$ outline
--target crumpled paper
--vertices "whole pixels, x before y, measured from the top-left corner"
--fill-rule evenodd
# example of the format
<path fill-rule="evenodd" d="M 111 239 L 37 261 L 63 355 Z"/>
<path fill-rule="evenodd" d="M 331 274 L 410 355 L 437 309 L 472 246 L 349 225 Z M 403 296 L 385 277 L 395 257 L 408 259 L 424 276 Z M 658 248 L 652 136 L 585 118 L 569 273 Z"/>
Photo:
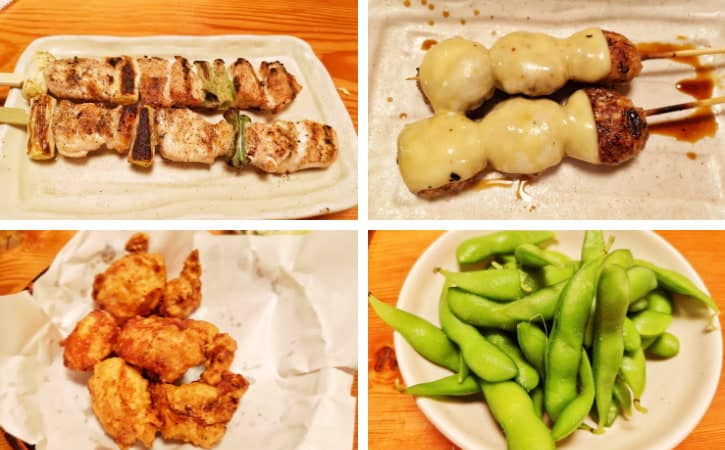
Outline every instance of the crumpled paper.
<path fill-rule="evenodd" d="M 352 372 L 357 366 L 357 255 L 356 233 L 329 231 L 290 235 L 243 236 L 235 235 L 215 236 L 207 232 L 150 232 L 150 251 L 165 256 L 169 280 L 177 276 L 189 251 L 198 247 L 202 265 L 202 305 L 191 317 L 209 321 L 236 339 L 239 347 L 231 370 L 244 375 L 252 383 L 217 448 L 286 449 L 352 448 L 355 400 L 351 395 Z M 76 322 L 93 308 L 91 289 L 94 276 L 124 254 L 123 246 L 132 232 L 79 232 L 58 255 L 47 272 L 35 282 L 33 296 L 25 292 L 0 298 L 0 425 L 12 434 L 36 445 L 38 450 L 75 449 L 112 449 L 117 447 L 104 432 L 92 411 L 86 384 L 89 374 L 71 371 L 63 367 L 61 341 L 72 330 Z M 158 435 L 153 448 L 166 449 L 192 449 L 197 447 L 165 441 Z M 183 381 L 195 380 L 201 371 L 192 368 Z"/>

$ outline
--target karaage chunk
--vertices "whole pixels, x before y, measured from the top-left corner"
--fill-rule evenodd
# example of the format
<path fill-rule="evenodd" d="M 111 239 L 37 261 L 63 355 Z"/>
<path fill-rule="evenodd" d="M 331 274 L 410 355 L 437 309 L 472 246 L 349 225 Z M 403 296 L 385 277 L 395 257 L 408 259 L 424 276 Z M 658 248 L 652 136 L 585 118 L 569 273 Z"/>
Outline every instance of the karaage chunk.
<path fill-rule="evenodd" d="M 202 381 L 209 384 L 216 384 L 220 382 L 223 374 L 227 372 L 232 364 L 237 347 L 236 341 L 229 335 L 225 333 L 221 333 L 216 335 L 206 350 L 207 359 L 204 364 L 205 370 L 200 377 Z"/>
<path fill-rule="evenodd" d="M 157 254 L 142 253 L 128 255 L 116 261 L 103 273 L 96 275 L 93 286 L 93 297 L 98 307 L 109 312 L 121 321 L 137 316 L 144 316 L 150 314 L 157 306 L 163 294 L 166 284 L 166 267 L 163 257 Z"/>
<path fill-rule="evenodd" d="M 120 329 L 114 317 L 106 311 L 94 310 L 78 322 L 73 330 L 62 343 L 64 350 L 63 358 L 65 367 L 73 370 L 88 371 L 92 369 L 94 365 L 100 362 L 112 353 L 114 343 Z"/>
<path fill-rule="evenodd" d="M 136 368 L 129 366 L 121 358 L 110 358 L 94 366 L 94 374 L 89 378 L 88 385 L 92 402 L 92 408 L 103 428 L 110 437 L 123 449 L 133 446 L 138 439 L 145 447 L 150 448 L 160 425 L 158 415 L 152 407 L 151 399 L 148 387 L 149 383 Z"/>
<path fill-rule="evenodd" d="M 142 253 L 148 252 L 149 244 L 149 236 L 145 233 L 139 232 L 135 233 L 130 237 L 125 246 L 125 250 L 130 253 L 144 252 Z"/>
<path fill-rule="evenodd" d="M 184 266 L 179 278 L 169 281 L 166 286 L 164 293 L 159 306 L 159 311 L 162 316 L 181 318 L 185 318 L 198 308 L 201 302 L 201 267 L 198 250 L 195 249 L 189 254 L 184 263 Z"/>
<path fill-rule="evenodd" d="M 195 382 L 178 386 L 170 384 L 163 384 L 153 385 L 151 389 L 151 395 L 161 422 L 160 430 L 164 438 L 183 441 L 204 448 L 211 448 L 223 437 L 228 423 L 232 418 L 238 406 L 239 401 L 248 388 L 248 382 L 243 376 L 227 372 L 223 374 L 218 384 L 212 385 L 201 382 Z"/>
<path fill-rule="evenodd" d="M 127 321 L 122 328 L 116 341 L 115 350 L 118 355 L 126 361 L 155 375 L 161 382 L 171 383 L 179 379 L 189 368 L 203 363 L 207 359 L 205 350 L 219 331 L 215 326 L 207 322 L 189 319 L 180 319 L 151 316 L 133 318 Z"/>

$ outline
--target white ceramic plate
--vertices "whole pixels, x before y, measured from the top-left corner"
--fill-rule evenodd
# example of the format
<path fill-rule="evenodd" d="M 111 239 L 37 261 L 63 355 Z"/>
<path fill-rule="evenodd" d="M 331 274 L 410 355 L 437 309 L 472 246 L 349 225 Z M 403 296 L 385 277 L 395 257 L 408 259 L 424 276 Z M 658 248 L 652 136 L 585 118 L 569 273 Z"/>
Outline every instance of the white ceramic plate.
<path fill-rule="evenodd" d="M 708 311 L 697 302 L 683 299 L 675 302 L 674 320 L 669 330 L 681 340 L 680 354 L 669 360 L 647 362 L 647 386 L 641 402 L 650 410 L 647 414 L 636 413 L 629 421 L 619 417 L 613 427 L 601 436 L 581 431 L 559 444 L 558 448 L 573 450 L 600 448 L 609 450 L 628 449 L 671 449 L 683 440 L 704 415 L 715 393 L 720 374 L 722 361 L 721 331 L 705 332 L 705 327 L 708 323 Z M 417 405 L 435 426 L 452 441 L 464 449 L 506 449 L 505 437 L 482 401 L 440 400 L 418 398 Z M 435 267 L 456 269 L 455 250 L 458 244 L 467 238 L 486 233 L 473 231 L 452 231 L 442 236 L 423 253 L 411 270 L 403 286 L 397 306 L 438 324 L 438 299 L 443 282 L 442 276 L 432 274 Z M 615 248 L 630 248 L 635 256 L 683 273 L 704 289 L 702 281 L 686 260 L 667 242 L 652 232 L 640 231 L 606 231 L 606 235 L 616 235 Z M 395 333 L 395 346 L 400 370 L 406 385 L 437 379 L 451 373 L 421 358 L 400 335 Z M 558 244 L 553 247 L 571 256 L 579 255 L 583 231 L 556 231 Z"/>
<path fill-rule="evenodd" d="M 645 151 L 631 162 L 615 168 L 593 166 L 568 159 L 539 176 L 527 189 L 529 195 L 518 199 L 514 188 L 474 189 L 436 201 L 429 201 L 413 195 L 404 185 L 396 163 L 397 137 L 405 124 L 420 120 L 432 114 L 415 82 L 405 79 L 413 76 L 424 55 L 423 42 L 428 39 L 439 41 L 456 35 L 476 40 L 489 47 L 504 34 L 522 30 L 542 32 L 562 38 L 586 27 L 598 27 L 622 33 L 635 42 L 684 42 L 678 36 L 701 46 L 725 47 L 725 11 L 721 0 L 547 0 L 470 1 L 466 0 L 411 0 L 406 8 L 403 0 L 371 0 L 369 5 L 369 215 L 373 219 L 582 218 L 725 218 L 725 105 L 715 106 L 719 128 L 714 137 L 705 138 L 693 144 L 658 135 L 651 135 Z M 645 62 L 643 72 L 631 84 L 627 94 L 635 104 L 648 108 L 693 100 L 675 88 L 677 81 L 695 76 L 693 67 L 666 60 Z M 701 62 L 715 65 L 715 96 L 724 95 L 725 55 L 701 57 Z M 486 178 L 501 177 L 497 173 L 488 171 Z M 687 158 L 691 152 L 697 159 Z"/>
<path fill-rule="evenodd" d="M 230 169 L 220 159 L 213 166 L 172 163 L 157 157 L 152 171 L 135 170 L 120 156 L 110 151 L 98 152 L 85 159 L 72 160 L 61 157 L 50 163 L 33 162 L 25 156 L 26 133 L 24 128 L 0 125 L 0 189 L 4 194 L 0 202 L 0 215 L 6 218 L 293 218 L 339 211 L 357 204 L 357 138 L 350 118 L 327 71 L 306 42 L 290 36 L 157 36 L 130 38 L 95 36 L 53 36 L 39 39 L 30 44 L 18 61 L 15 72 L 24 74 L 34 53 L 43 49 L 59 57 L 126 55 L 134 56 L 151 55 L 164 57 L 179 55 L 192 59 L 224 59 L 229 63 L 242 55 L 256 65 L 263 60 L 280 60 L 304 87 L 290 107 L 273 118 L 253 114 L 253 120 L 314 120 L 330 124 L 338 133 L 340 148 L 339 159 L 327 170 L 308 170 L 284 176 L 265 175 L 251 169 L 238 172 Z M 29 108 L 18 89 L 13 89 L 7 98 L 6 106 Z"/>

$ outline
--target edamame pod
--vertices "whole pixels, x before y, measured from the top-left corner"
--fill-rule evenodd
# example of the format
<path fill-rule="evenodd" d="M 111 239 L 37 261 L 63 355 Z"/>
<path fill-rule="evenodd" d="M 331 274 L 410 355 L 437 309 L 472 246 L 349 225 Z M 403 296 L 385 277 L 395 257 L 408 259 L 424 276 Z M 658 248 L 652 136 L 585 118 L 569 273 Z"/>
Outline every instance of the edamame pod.
<path fill-rule="evenodd" d="M 604 425 L 606 428 L 611 427 L 615 423 L 616 419 L 619 414 L 619 407 L 618 402 L 616 398 L 612 398 L 607 414 L 607 416 Z"/>
<path fill-rule="evenodd" d="M 643 297 L 630 304 L 628 309 L 628 313 L 632 313 L 631 314 L 639 312 L 644 310 L 647 309 L 648 304 L 647 297 Z"/>
<path fill-rule="evenodd" d="M 641 336 L 640 336 L 630 318 L 625 318 L 623 326 L 623 336 L 624 350 L 628 352 L 632 352 L 638 349 L 642 346 Z"/>
<path fill-rule="evenodd" d="M 582 246 L 581 257 L 582 263 L 586 263 L 592 260 L 596 259 L 605 255 L 607 251 L 604 238 L 604 233 L 600 230 L 586 230 Z"/>
<path fill-rule="evenodd" d="M 635 266 L 627 269 L 627 276 L 629 280 L 630 288 L 630 301 L 635 301 L 643 297 L 653 290 L 657 287 L 657 279 L 654 272 L 646 268 L 639 266 Z"/>
<path fill-rule="evenodd" d="M 545 372 L 544 363 L 547 338 L 546 334 L 538 327 L 528 322 L 522 322 L 517 325 L 517 340 L 522 352 L 526 358 L 537 370 L 543 378 Z"/>
<path fill-rule="evenodd" d="M 620 371 L 620 373 L 632 392 L 634 399 L 635 408 L 642 412 L 646 412 L 646 408 L 641 407 L 640 400 L 645 388 L 646 382 L 646 361 L 643 348 L 640 348 L 631 353 L 625 353 Z"/>
<path fill-rule="evenodd" d="M 533 402 L 535 411 L 538 417 L 543 417 L 543 404 L 544 398 L 543 387 L 540 385 L 530 392 L 531 398 Z"/>
<path fill-rule="evenodd" d="M 517 247 L 526 243 L 537 244 L 554 238 L 554 233 L 550 231 L 501 231 L 477 237 L 466 240 L 459 245 L 456 250 L 456 256 L 459 264 L 474 264 L 492 256 L 514 252 Z"/>
<path fill-rule="evenodd" d="M 435 270 L 443 275 L 448 283 L 471 293 L 485 297 L 492 300 L 509 301 L 518 299 L 526 295 L 534 290 L 534 283 L 526 273 L 517 269 L 483 270 L 464 272 L 455 272 L 442 269 Z"/>
<path fill-rule="evenodd" d="M 673 310 L 672 306 L 672 302 L 671 298 L 668 293 L 662 290 L 658 289 L 650 293 L 645 297 L 647 301 L 647 310 L 658 312 L 666 314 L 671 315 Z"/>
<path fill-rule="evenodd" d="M 646 350 L 647 354 L 653 356 L 660 358 L 672 358 L 678 354 L 680 346 L 679 339 L 674 335 L 668 332 L 665 332 L 654 341 Z"/>
<path fill-rule="evenodd" d="M 598 431 L 602 430 L 606 424 L 611 403 L 616 376 L 622 363 L 624 353 L 623 328 L 629 302 L 629 284 L 626 272 L 620 267 L 616 265 L 606 265 L 603 269 L 598 286 L 596 306 L 594 323 L 595 323 L 593 350 L 593 363 L 598 421 Z"/>
<path fill-rule="evenodd" d="M 403 336 L 415 351 L 428 360 L 456 372 L 459 366 L 459 353 L 456 347 L 442 330 L 424 319 L 417 316 L 384 303 L 369 294 L 369 301 L 378 316 L 387 324 Z"/>
<path fill-rule="evenodd" d="M 534 404 L 527 392 L 517 383 L 510 381 L 495 383 L 481 381 L 481 387 L 485 398 L 491 412 L 504 431 L 506 438 L 508 450 L 555 450 L 555 444 L 549 432 L 540 415 L 536 412 Z"/>
<path fill-rule="evenodd" d="M 583 265 L 568 282 L 562 293 L 555 312 L 553 326 L 547 344 L 545 362 L 546 371 L 545 380 L 545 403 L 546 411 L 554 421 L 564 408 L 568 404 L 576 397 L 576 378 L 579 368 L 586 324 L 592 305 L 601 264 L 603 257 L 601 256 Z"/>
<path fill-rule="evenodd" d="M 518 375 L 517 365 L 501 350 L 483 337 L 476 328 L 461 321 L 450 310 L 447 298 L 448 287 L 444 287 L 439 304 L 439 318 L 444 331 L 459 347 L 466 364 L 472 372 L 482 379 L 489 381 L 502 381 L 514 378 Z"/>
<path fill-rule="evenodd" d="M 640 260 L 635 260 L 635 264 L 641 266 L 651 269 L 655 274 L 659 285 L 672 292 L 692 297 L 703 303 L 717 313 L 719 313 L 719 308 L 712 298 L 699 289 L 693 282 L 683 275 L 677 272 L 659 267 L 646 261 Z"/>
<path fill-rule="evenodd" d="M 478 393 L 480 389 L 478 382 L 473 376 L 469 376 L 459 383 L 457 373 L 431 382 L 422 383 L 407 387 L 403 392 L 409 395 L 430 397 L 445 396 L 465 396 Z"/>
<path fill-rule="evenodd" d="M 515 379 L 527 392 L 532 390 L 539 385 L 540 379 L 538 372 L 524 357 L 521 351 L 514 341 L 502 332 L 490 329 L 484 331 L 484 337 L 501 350 L 514 361 L 518 370 L 518 374 Z"/>
<path fill-rule="evenodd" d="M 461 353 L 459 351 L 459 367 L 457 375 L 458 382 L 461 383 L 469 376 L 470 372 L 470 370 L 465 362 Z"/>
<path fill-rule="evenodd" d="M 632 414 L 632 396 L 628 386 L 626 384 L 620 377 L 616 378 L 614 387 L 613 394 L 614 399 L 616 400 L 619 407 L 621 413 L 624 417 L 628 419 Z"/>
<path fill-rule="evenodd" d="M 562 265 L 562 260 L 561 256 L 549 252 L 533 244 L 522 244 L 515 249 L 515 256 L 520 265 L 526 267 L 542 267 L 548 265 Z M 565 261 L 563 264 L 565 264 L 569 261 Z"/>
<path fill-rule="evenodd" d="M 562 266 L 548 265 L 541 268 L 534 275 L 539 285 L 546 287 L 550 286 L 569 280 L 578 269 L 577 265 L 574 263 L 570 263 Z"/>
<path fill-rule="evenodd" d="M 462 321 L 477 326 L 513 331 L 519 322 L 537 320 L 550 320 L 554 315 L 559 297 L 566 283 L 564 282 L 551 287 L 542 289 L 521 299 L 506 303 L 499 303 L 468 293 L 457 288 L 450 288 L 448 295 L 448 302 L 453 313 Z"/>
<path fill-rule="evenodd" d="M 626 249 L 618 249 L 609 253 L 606 258 L 605 264 L 614 264 L 619 266 L 624 269 L 628 269 L 633 265 L 634 259 L 632 254 L 630 250 Z"/>
<path fill-rule="evenodd" d="M 595 393 L 594 379 L 591 366 L 586 351 L 582 350 L 581 353 L 578 373 L 582 388 L 580 394 L 565 406 L 554 422 L 551 432 L 552 439 L 557 442 L 565 438 L 578 429 L 589 413 L 594 403 Z"/>
<path fill-rule="evenodd" d="M 639 335 L 643 337 L 649 337 L 658 336 L 665 332 L 668 329 L 672 322 L 672 315 L 649 310 L 645 310 L 633 316 L 631 320 Z"/>

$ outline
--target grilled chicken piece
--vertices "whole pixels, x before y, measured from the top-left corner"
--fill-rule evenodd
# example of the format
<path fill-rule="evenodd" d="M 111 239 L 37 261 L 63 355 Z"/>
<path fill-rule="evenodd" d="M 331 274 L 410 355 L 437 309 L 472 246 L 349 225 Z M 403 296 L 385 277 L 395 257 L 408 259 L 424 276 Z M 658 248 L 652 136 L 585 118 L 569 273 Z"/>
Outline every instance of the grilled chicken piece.
<path fill-rule="evenodd" d="M 295 99 L 301 88 L 294 76 L 289 73 L 281 63 L 277 62 L 269 63 L 263 62 L 260 67 L 260 76 L 258 77 L 250 62 L 243 58 L 239 58 L 229 68 L 236 94 L 233 106 L 237 109 L 270 111 L 276 113 L 280 111 Z"/>
<path fill-rule="evenodd" d="M 205 120 L 204 116 L 187 109 L 158 109 L 156 113 L 156 126 L 159 142 L 159 152 L 165 158 L 173 161 L 212 164 L 217 157 L 227 154 L 234 142 L 234 130 L 231 124 L 223 120 L 216 123 L 211 123 Z"/>
<path fill-rule="evenodd" d="M 168 60 L 156 57 L 144 57 L 136 59 L 140 74 L 140 87 L 139 92 L 141 102 L 147 105 L 168 107 L 172 105 L 170 93 L 170 78 L 171 64 Z"/>
<path fill-rule="evenodd" d="M 139 108 L 135 105 L 118 106 L 114 108 L 92 103 L 85 103 L 77 104 L 63 99 L 57 105 L 53 118 L 52 130 L 58 152 L 67 157 L 84 157 L 90 152 L 105 147 L 123 153 L 128 150 L 133 139 L 137 121 Z"/>
<path fill-rule="evenodd" d="M 171 71 L 170 94 L 172 102 L 174 106 L 192 107 L 200 107 L 204 101 L 205 97 L 202 80 L 192 67 L 191 63 L 185 58 L 179 56 L 175 56 L 174 61 L 171 65 Z"/>
<path fill-rule="evenodd" d="M 134 60 L 127 56 L 106 58 L 67 58 L 51 60 L 45 70 L 45 79 L 49 92 L 56 97 L 77 100 L 90 100 L 100 102 L 108 102 L 118 104 L 132 104 L 138 101 L 138 71 Z"/>
<path fill-rule="evenodd" d="M 254 123 L 247 127 L 246 132 L 247 153 L 253 165 L 265 172 L 279 174 L 312 168 L 323 168 L 328 167 L 336 160 L 338 152 L 338 143 L 335 131 L 330 126 L 310 121 L 302 121 L 296 122 L 278 121 L 270 124 L 260 123 Z"/>

